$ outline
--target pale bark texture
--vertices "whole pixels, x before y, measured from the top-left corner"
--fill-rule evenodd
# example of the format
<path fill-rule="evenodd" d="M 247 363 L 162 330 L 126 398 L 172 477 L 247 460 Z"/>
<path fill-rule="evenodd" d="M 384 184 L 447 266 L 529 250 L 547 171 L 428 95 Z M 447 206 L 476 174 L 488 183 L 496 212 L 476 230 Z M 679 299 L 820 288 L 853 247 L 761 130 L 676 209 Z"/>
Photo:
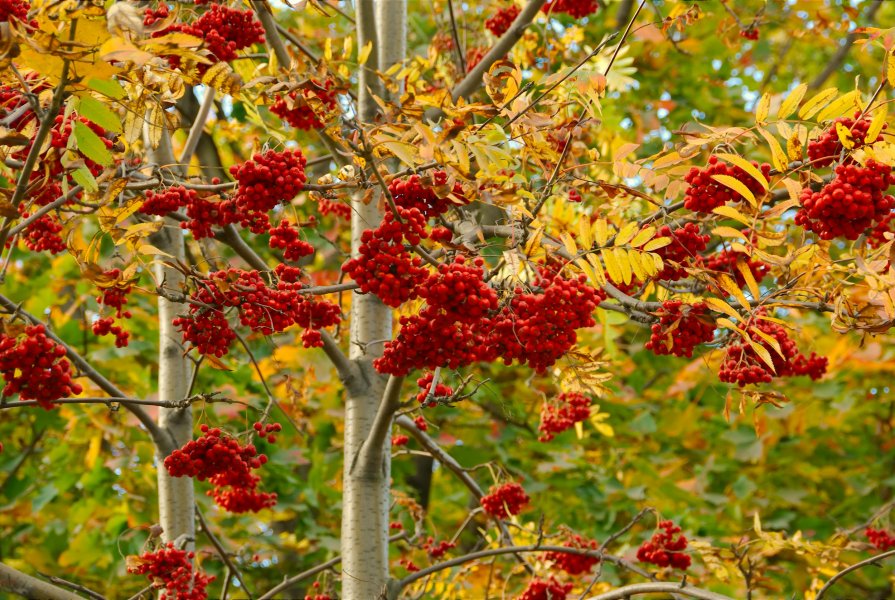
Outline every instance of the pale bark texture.
<path fill-rule="evenodd" d="M 385 388 L 386 378 L 376 373 L 371 361 L 382 353 L 383 343 L 391 337 L 392 317 L 390 309 L 373 295 L 354 293 L 352 301 L 349 355 L 359 375 L 347 389 L 345 417 L 345 465 L 343 478 L 342 551 L 342 597 L 348 600 L 367 600 L 379 598 L 384 591 L 388 576 L 388 521 L 390 470 L 390 455 L 387 447 L 372 450 L 382 457 L 368 465 L 355 460 L 369 435 Z M 375 119 L 377 106 L 371 94 L 381 95 L 382 87 L 376 79 L 375 71 L 404 59 L 406 40 L 406 4 L 404 0 L 387 0 L 377 3 L 361 0 L 357 4 L 358 41 L 361 48 L 371 41 L 374 46 L 365 69 L 361 70 L 358 97 L 358 120 L 366 125 Z M 357 197 L 352 203 L 352 254 L 357 255 L 362 231 L 378 226 L 383 217 L 378 194 L 368 203 Z"/>
<path fill-rule="evenodd" d="M 158 301 L 159 327 L 159 370 L 157 386 L 158 399 L 165 402 L 182 400 L 187 396 L 189 378 L 187 360 L 181 341 L 181 335 L 172 323 L 181 309 L 180 305 L 159 296 Z M 194 508 L 195 504 L 193 480 L 188 477 L 171 477 L 162 463 L 166 457 L 157 451 L 159 516 L 164 542 L 173 542 L 182 536 L 187 540 L 186 547 L 192 548 L 195 537 Z M 173 443 L 180 446 L 192 438 L 192 423 L 191 408 L 159 408 L 158 424 L 164 434 L 172 438 Z M 178 222 L 164 217 L 164 226 L 153 238 L 154 244 L 162 251 L 170 255 L 165 261 L 185 263 L 185 252 L 184 239 Z M 158 262 L 154 268 L 156 279 L 159 285 L 174 293 L 181 293 L 185 279 L 181 272 Z M 176 165 L 169 135 L 165 134 L 153 154 L 155 161 L 161 166 L 171 168 Z"/>
<path fill-rule="evenodd" d="M 0 589 L 27 598 L 46 600 L 81 600 L 81 596 L 21 572 L 0 562 Z"/>

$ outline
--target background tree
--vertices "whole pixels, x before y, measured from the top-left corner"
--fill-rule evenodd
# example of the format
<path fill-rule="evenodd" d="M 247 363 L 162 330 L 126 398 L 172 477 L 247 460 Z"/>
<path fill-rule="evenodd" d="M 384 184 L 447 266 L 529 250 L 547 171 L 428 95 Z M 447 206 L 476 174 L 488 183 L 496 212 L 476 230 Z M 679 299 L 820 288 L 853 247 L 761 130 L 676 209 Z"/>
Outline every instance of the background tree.
<path fill-rule="evenodd" d="M 0 4 L 3 49 L 0 121 L 3 158 L 0 369 L 3 375 L 0 470 L 0 589 L 29 597 L 269 598 L 625 598 L 643 594 L 698 598 L 889 597 L 892 570 L 864 569 L 894 555 L 889 330 L 895 318 L 890 141 L 887 92 L 895 77 L 887 3 L 583 1 L 413 2 L 90 2 L 10 0 Z"/>

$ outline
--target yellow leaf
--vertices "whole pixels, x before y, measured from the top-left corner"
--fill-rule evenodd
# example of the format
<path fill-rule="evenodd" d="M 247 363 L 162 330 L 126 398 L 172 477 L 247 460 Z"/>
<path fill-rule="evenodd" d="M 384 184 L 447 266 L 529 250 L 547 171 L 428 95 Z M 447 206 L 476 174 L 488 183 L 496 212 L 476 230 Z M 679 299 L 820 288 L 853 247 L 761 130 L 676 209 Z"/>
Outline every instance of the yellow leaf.
<path fill-rule="evenodd" d="M 718 312 L 724 313 L 733 318 L 739 320 L 742 318 L 737 311 L 721 299 L 709 297 L 703 300 L 704 303 L 712 309 Z"/>
<path fill-rule="evenodd" d="M 368 41 L 360 51 L 358 57 L 358 65 L 364 65 L 367 61 L 372 49 L 372 41 Z"/>
<path fill-rule="evenodd" d="M 757 104 L 755 116 L 756 116 L 756 121 L 760 123 L 765 122 L 769 112 L 771 98 L 770 93 L 765 92 Z"/>
<path fill-rule="evenodd" d="M 791 200 L 798 202 L 803 188 L 800 182 L 792 179 L 787 178 L 782 180 L 782 182 L 786 188 L 789 194 Z"/>
<path fill-rule="evenodd" d="M 88 469 L 92 469 L 94 466 L 99 456 L 101 450 L 103 437 L 101 433 L 91 437 L 85 457 L 85 464 Z"/>
<path fill-rule="evenodd" d="M 327 63 L 331 62 L 333 57 L 332 48 L 332 38 L 327 37 L 324 42 L 324 57 Z"/>
<path fill-rule="evenodd" d="M 761 296 L 759 287 L 750 268 L 744 260 L 737 260 L 736 267 L 742 275 L 753 298 L 757 300 Z"/>
<path fill-rule="evenodd" d="M 633 273 L 627 254 L 623 248 L 614 248 L 610 250 L 604 251 L 604 256 L 607 252 L 612 254 L 615 259 L 622 276 L 622 279 L 626 285 L 631 283 L 632 279 Z"/>
<path fill-rule="evenodd" d="M 778 340 L 770 335 L 764 332 L 757 328 L 750 329 L 750 333 L 756 334 L 771 345 L 771 346 L 779 356 L 784 357 L 781 347 Z"/>
<path fill-rule="evenodd" d="M 820 92 L 808 100 L 801 108 L 798 113 L 799 118 L 805 120 L 809 119 L 819 110 L 833 99 L 838 92 L 838 88 L 832 87 Z"/>
<path fill-rule="evenodd" d="M 746 335 L 744 330 L 728 319 L 723 317 L 716 320 L 716 324 L 720 327 L 726 328 L 739 333 L 743 338 Z"/>
<path fill-rule="evenodd" d="M 642 281 L 646 280 L 649 276 L 645 270 L 641 260 L 640 252 L 636 250 L 632 249 L 627 252 L 629 262 L 634 275 L 636 278 Z M 652 264 L 651 259 L 649 264 Z"/>
<path fill-rule="evenodd" d="M 787 137 L 787 155 L 790 161 L 800 161 L 803 157 L 803 145 L 800 137 L 795 132 L 793 134 Z"/>
<path fill-rule="evenodd" d="M 736 229 L 731 227 L 724 226 L 720 226 L 711 230 L 711 233 L 720 237 L 731 238 L 741 238 L 745 240 L 746 238 L 742 231 Z"/>
<path fill-rule="evenodd" d="M 860 91 L 854 90 L 845 94 L 831 103 L 818 114 L 816 118 L 818 122 L 824 122 L 844 115 L 851 112 L 856 108 L 860 109 L 861 98 Z"/>
<path fill-rule="evenodd" d="M 587 259 L 594 269 L 594 280 L 601 287 L 607 283 L 604 267 L 597 257 L 593 254 L 588 254 Z"/>
<path fill-rule="evenodd" d="M 769 368 L 774 374 L 776 372 L 770 352 L 761 344 L 752 340 L 748 340 L 749 345 L 758 356 Z"/>
<path fill-rule="evenodd" d="M 879 106 L 878 106 L 867 132 L 864 140 L 865 144 L 870 144 L 874 143 L 881 132 L 887 116 L 888 108 L 888 104 L 884 102 Z"/>
<path fill-rule="evenodd" d="M 728 275 L 723 273 L 718 276 L 718 282 L 722 289 L 730 295 L 736 298 L 745 309 L 751 310 L 751 305 L 734 280 Z"/>
<path fill-rule="evenodd" d="M 666 246 L 672 243 L 672 238 L 668 236 L 656 238 L 651 240 L 643 246 L 642 250 L 646 252 L 651 252 Z"/>
<path fill-rule="evenodd" d="M 574 425 L 576 434 L 578 440 L 580 440 L 584 438 L 584 432 L 583 425 L 581 421 L 576 421 Z"/>
<path fill-rule="evenodd" d="M 780 144 L 769 132 L 762 128 L 758 128 L 759 133 L 762 135 L 769 145 L 772 156 L 772 164 L 776 170 L 782 173 L 786 171 L 787 163 L 786 156 Z"/>
<path fill-rule="evenodd" d="M 673 151 L 653 162 L 652 168 L 656 170 L 671 166 L 678 163 L 682 162 L 686 159 L 680 155 L 677 151 Z"/>
<path fill-rule="evenodd" d="M 756 206 L 756 199 L 752 192 L 739 180 L 729 175 L 713 175 L 712 178 L 713 179 L 737 192 L 753 206 Z"/>
<path fill-rule="evenodd" d="M 886 72 L 887 80 L 890 86 L 895 86 L 895 47 L 887 54 L 886 68 Z"/>
<path fill-rule="evenodd" d="M 591 226 L 587 219 L 579 219 L 579 228 L 578 242 L 583 250 L 589 250 L 593 247 L 594 239 Z"/>
<path fill-rule="evenodd" d="M 395 141 L 380 142 L 380 145 L 385 147 L 390 153 L 409 166 L 416 166 L 416 157 L 418 150 L 416 146 L 407 142 Z"/>
<path fill-rule="evenodd" d="M 757 168 L 750 162 L 744 158 L 735 154 L 721 153 L 716 155 L 721 158 L 740 168 L 754 178 L 766 191 L 770 188 L 767 180 L 758 168 Z"/>
<path fill-rule="evenodd" d="M 560 237 L 565 249 L 571 257 L 577 255 L 577 248 L 576 243 L 573 237 L 567 232 L 563 232 Z"/>
<path fill-rule="evenodd" d="M 786 119 L 795 109 L 804 96 L 807 90 L 807 84 L 803 83 L 793 89 L 793 90 L 781 104 L 776 115 L 780 119 Z"/>
<path fill-rule="evenodd" d="M 631 240 L 629 245 L 634 248 L 638 248 L 643 245 L 651 239 L 656 232 L 656 228 L 652 226 L 648 226 L 643 229 Z"/>
<path fill-rule="evenodd" d="M 648 277 L 651 277 L 655 275 L 663 269 L 662 260 L 660 256 L 652 253 L 647 252 L 640 255 L 641 263 Z"/>
<path fill-rule="evenodd" d="M 594 236 L 597 243 L 601 247 L 605 245 L 608 240 L 609 236 L 608 224 L 604 219 L 599 219 L 593 223 L 593 228 Z"/>
<path fill-rule="evenodd" d="M 611 249 L 607 249 L 602 252 L 603 261 L 610 279 L 616 283 L 621 283 L 623 280 L 622 272 L 613 254 Z"/>
<path fill-rule="evenodd" d="M 855 145 L 853 137 L 848 127 L 846 127 L 843 123 L 837 122 L 835 126 L 836 133 L 839 140 L 843 147 L 849 150 L 853 149 Z"/>
<path fill-rule="evenodd" d="M 751 227 L 752 225 L 752 220 L 732 206 L 727 205 L 723 205 L 712 210 L 713 213 L 733 219 L 744 225 Z"/>
<path fill-rule="evenodd" d="M 626 244 L 633 239 L 637 232 L 639 225 L 635 222 L 631 222 L 624 226 L 615 237 L 614 246 L 618 247 Z"/>

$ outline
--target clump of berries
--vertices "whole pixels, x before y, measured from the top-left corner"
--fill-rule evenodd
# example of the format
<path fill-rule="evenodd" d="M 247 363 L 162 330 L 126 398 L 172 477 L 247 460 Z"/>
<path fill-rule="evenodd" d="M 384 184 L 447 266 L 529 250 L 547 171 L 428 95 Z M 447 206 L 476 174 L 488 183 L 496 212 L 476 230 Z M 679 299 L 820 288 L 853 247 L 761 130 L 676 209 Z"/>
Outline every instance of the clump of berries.
<path fill-rule="evenodd" d="M 586 395 L 575 392 L 559 394 L 553 402 L 544 402 L 541 412 L 539 429 L 540 435 L 538 439 L 542 442 L 549 442 L 558 434 L 574 427 L 575 423 L 586 421 L 590 416 L 591 399 Z"/>
<path fill-rule="evenodd" d="M 434 374 L 430 372 L 417 379 L 417 384 L 421 391 L 417 394 L 416 398 L 422 407 L 433 407 L 451 397 L 452 397 L 454 392 L 452 388 L 440 382 L 433 387 L 434 378 Z M 421 426 L 420 429 L 426 431 Z"/>
<path fill-rule="evenodd" d="M 230 172 L 237 181 L 238 185 L 236 193 L 233 199 L 240 219 L 240 224 L 255 233 L 265 233 L 269 227 L 267 213 L 282 202 L 288 202 L 302 190 L 307 179 L 305 172 L 306 159 L 300 150 L 287 150 L 282 152 L 270 151 L 255 154 L 252 159 L 230 168 Z"/>
<path fill-rule="evenodd" d="M 435 559 L 443 557 L 447 552 L 449 550 L 456 547 L 456 543 L 447 540 L 443 540 L 437 543 L 431 535 L 423 544 L 423 548 L 428 554 L 430 558 Z"/>
<path fill-rule="evenodd" d="M 294 90 L 279 98 L 270 108 L 271 112 L 287 122 L 292 127 L 306 131 L 324 128 L 325 123 L 318 116 L 321 110 L 326 113 L 332 112 L 337 107 L 337 95 L 333 88 L 333 82 L 329 79 L 324 84 L 311 80 L 310 85 L 300 90 Z"/>
<path fill-rule="evenodd" d="M 35 29 L 39 23 L 35 20 L 28 21 L 28 13 L 31 7 L 30 3 L 26 0 L 0 0 L 0 22 L 9 22 L 11 18 L 28 24 Z"/>
<path fill-rule="evenodd" d="M 428 219 L 444 214 L 452 204 L 464 204 L 468 202 L 459 183 L 455 182 L 452 187 L 448 187 L 448 174 L 443 171 L 434 171 L 431 177 L 422 178 L 416 174 L 406 178 L 395 178 L 389 185 L 389 191 L 396 205 L 405 209 L 417 209 Z"/>
<path fill-rule="evenodd" d="M 574 18 L 581 18 L 597 12 L 599 5 L 597 0 L 548 0 L 541 9 L 544 13 L 549 14 L 564 13 Z"/>
<path fill-rule="evenodd" d="M 653 564 L 660 567 L 670 567 L 685 570 L 691 566 L 691 557 L 683 552 L 687 548 L 688 542 L 687 538 L 682 534 L 679 526 L 674 525 L 672 521 L 663 521 L 658 524 L 659 532 L 655 533 L 649 541 L 645 541 L 639 548 L 637 552 L 638 561 Z"/>
<path fill-rule="evenodd" d="M 650 350 L 657 355 L 672 355 L 691 358 L 696 346 L 709 342 L 713 339 L 715 326 L 714 321 L 708 314 L 708 309 L 704 302 L 687 305 L 678 300 L 664 301 L 662 307 L 656 314 L 659 318 L 659 322 L 652 325 L 652 334 L 650 340 L 645 344 L 645 348 Z"/>
<path fill-rule="evenodd" d="M 497 486 L 492 486 L 489 491 L 489 494 L 482 497 L 480 502 L 482 507 L 485 512 L 493 517 L 500 519 L 505 519 L 512 515 L 518 514 L 529 503 L 530 499 L 520 484 L 515 482 L 511 482 Z"/>
<path fill-rule="evenodd" d="M 672 242 L 654 252 L 663 259 L 663 269 L 654 277 L 660 280 L 675 281 L 687 277 L 686 267 L 691 266 L 694 262 L 699 260 L 700 255 L 706 248 L 711 236 L 701 234 L 699 226 L 694 223 L 688 223 L 682 227 L 674 229 L 666 225 L 661 227 L 656 233 L 656 237 L 669 237 Z"/>
<path fill-rule="evenodd" d="M 749 270 L 755 282 L 760 282 L 770 271 L 770 265 L 762 261 L 753 258 L 744 253 L 734 249 L 724 249 L 699 260 L 707 270 L 728 274 L 735 280 L 738 287 L 743 288 L 747 283 L 738 264 Z"/>
<path fill-rule="evenodd" d="M 853 164 L 842 164 L 836 167 L 834 179 L 816 192 L 807 187 L 799 197 L 803 208 L 796 214 L 795 223 L 817 233 L 823 239 L 828 240 L 838 237 L 855 240 L 876 221 L 884 219 L 895 206 L 895 197 L 883 194 L 895 181 L 890 167 L 870 159 L 865 166 Z"/>
<path fill-rule="evenodd" d="M 870 232 L 867 237 L 868 243 L 871 247 L 876 249 L 889 242 L 893 239 L 893 226 L 895 226 L 895 212 L 891 212 L 879 221 Z"/>
<path fill-rule="evenodd" d="M 566 600 L 568 593 L 573 589 L 573 584 L 569 583 L 561 583 L 552 576 L 547 580 L 536 578 L 532 579 L 524 592 L 516 600 Z"/>
<path fill-rule="evenodd" d="M 867 527 L 865 530 L 865 535 L 871 544 L 881 551 L 886 551 L 892 548 L 895 548 L 895 535 L 884 529 L 875 529 L 871 527 Z"/>
<path fill-rule="evenodd" d="M 2 391 L 2 396 L 12 396 L 16 394 L 23 400 L 35 400 L 42 407 L 48 410 L 54 408 L 54 401 L 66 397 L 80 394 L 83 390 L 81 385 L 73 381 L 71 365 L 65 357 L 66 349 L 48 337 L 43 325 L 26 326 L 23 335 L 19 336 L 0 333 L 0 371 L 6 384 Z"/>
<path fill-rule="evenodd" d="M 146 575 L 154 588 L 161 589 L 160 600 L 205 600 L 207 596 L 206 587 L 215 580 L 215 576 L 209 576 L 198 570 L 194 571 L 192 565 L 192 560 L 195 556 L 193 552 L 189 552 L 177 548 L 170 542 L 154 552 L 146 552 L 139 556 L 129 556 L 127 570 L 130 574 Z"/>
<path fill-rule="evenodd" d="M 557 551 L 550 551 L 545 554 L 545 559 L 553 562 L 555 567 L 571 575 L 578 575 L 590 572 L 594 566 L 600 562 L 600 558 L 597 556 Z M 599 546 L 595 540 L 589 540 L 577 534 L 572 534 L 567 542 L 562 545 L 566 547 L 581 550 L 597 550 Z"/>
<path fill-rule="evenodd" d="M 739 34 L 742 38 L 754 41 L 757 41 L 759 38 L 759 28 L 751 24 L 748 28 L 740 30 Z"/>
<path fill-rule="evenodd" d="M 236 206 L 233 200 L 213 201 L 205 196 L 201 196 L 194 190 L 189 190 L 181 186 L 173 186 L 160 192 L 146 191 L 145 199 L 139 210 L 145 214 L 163 216 L 185 207 L 187 219 L 179 224 L 182 229 L 190 230 L 195 239 L 213 237 L 212 226 L 223 226 L 240 221 L 236 212 Z M 212 183 L 219 183 L 215 178 Z"/>
<path fill-rule="evenodd" d="M 684 206 L 691 211 L 708 213 L 730 201 L 739 201 L 744 199 L 740 193 L 715 180 L 713 176 L 721 175 L 730 176 L 739 181 L 757 197 L 765 193 L 763 186 L 753 177 L 739 167 L 722 162 L 715 156 L 711 156 L 707 166 L 701 169 L 696 167 L 691 168 L 684 179 L 689 185 L 685 193 Z M 759 169 L 766 180 L 770 177 L 771 166 L 766 163 L 759 167 L 758 163 L 752 162 L 754 166 Z"/>
<path fill-rule="evenodd" d="M 127 296 L 133 289 L 133 281 L 119 281 L 121 272 L 118 268 L 108 270 L 103 272 L 103 280 L 109 283 L 102 287 L 101 295 L 96 298 L 98 303 L 115 309 L 115 317 L 100 318 L 92 324 L 92 332 L 98 336 L 115 335 L 115 344 L 117 348 L 127 347 L 129 339 L 129 333 L 115 323 L 115 319 L 129 319 L 132 315 L 130 311 L 124 310 L 124 306 L 127 302 Z"/>
<path fill-rule="evenodd" d="M 269 230 L 270 236 L 269 244 L 271 248 L 283 250 L 283 255 L 286 260 L 293 261 L 297 261 L 306 256 L 310 256 L 314 253 L 314 249 L 311 244 L 301 239 L 299 230 L 291 224 L 289 220 L 283 220 L 278 226 Z"/>
<path fill-rule="evenodd" d="M 198 439 L 189 441 L 181 448 L 176 450 L 164 460 L 164 466 L 172 477 L 190 477 L 203 481 L 208 480 L 214 487 L 206 493 L 220 506 L 226 510 L 235 513 L 256 512 L 276 505 L 277 494 L 256 491 L 261 478 L 251 472 L 267 462 L 267 455 L 259 454 L 253 444 L 241 445 L 236 439 L 222 434 L 221 430 L 202 425 L 200 429 L 204 435 Z M 270 433 L 265 431 L 269 438 Z"/>
<path fill-rule="evenodd" d="M 502 36 L 510 27 L 518 15 L 521 11 L 519 6 L 514 3 L 508 6 L 500 8 L 495 14 L 485 21 L 485 28 L 498 37 Z"/>
<path fill-rule="evenodd" d="M 394 447 L 401 447 L 406 445 L 409 441 L 408 435 L 398 434 L 391 437 L 391 445 Z"/>
<path fill-rule="evenodd" d="M 771 357 L 773 370 L 759 355 L 752 344 L 745 342 L 728 346 L 726 355 L 719 372 L 719 378 L 722 382 L 735 383 L 742 387 L 748 384 L 768 383 L 775 377 L 783 377 L 807 375 L 813 380 L 819 379 L 826 371 L 828 359 L 813 352 L 808 357 L 800 353 L 795 343 L 780 324 L 764 319 L 768 312 L 763 308 L 757 310 L 746 324 L 745 330 L 752 335 L 756 330 L 765 335 L 754 334 L 752 342 L 763 347 Z M 766 338 L 773 338 L 779 347 L 780 353 Z"/>
<path fill-rule="evenodd" d="M 858 119 L 862 114 L 856 111 L 854 118 L 842 117 L 835 120 L 831 126 L 818 137 L 808 143 L 807 152 L 809 160 L 814 167 L 821 168 L 828 166 L 838 160 L 844 149 L 837 130 L 837 123 L 848 130 L 854 144 L 852 150 L 858 150 L 866 144 L 872 144 L 883 139 L 881 134 L 874 140 L 867 141 L 866 136 L 872 120 L 865 117 Z M 883 129 L 887 129 L 887 124 L 883 124 Z"/>

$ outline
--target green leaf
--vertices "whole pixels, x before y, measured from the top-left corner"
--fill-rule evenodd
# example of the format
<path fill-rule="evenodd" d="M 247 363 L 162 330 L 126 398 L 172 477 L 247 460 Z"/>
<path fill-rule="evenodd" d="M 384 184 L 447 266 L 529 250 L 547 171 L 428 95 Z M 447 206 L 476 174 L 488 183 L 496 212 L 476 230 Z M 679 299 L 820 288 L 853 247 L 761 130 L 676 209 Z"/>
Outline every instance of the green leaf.
<path fill-rule="evenodd" d="M 85 96 L 80 99 L 77 110 L 79 114 L 108 131 L 113 131 L 118 133 L 122 132 L 122 126 L 119 117 L 104 103 L 90 96 Z"/>
<path fill-rule="evenodd" d="M 98 185 L 94 177 L 86 167 L 81 166 L 72 173 L 72 178 L 89 193 L 98 191 Z"/>
<path fill-rule="evenodd" d="M 78 150 L 86 157 L 103 166 L 108 166 L 112 164 L 112 155 L 106 147 L 102 139 L 86 125 L 79 121 L 74 122 L 73 132 L 77 145 Z"/>
<path fill-rule="evenodd" d="M 87 86 L 91 89 L 111 98 L 116 99 L 122 99 L 128 96 L 123 87 L 115 80 L 93 78 L 87 82 Z"/>

